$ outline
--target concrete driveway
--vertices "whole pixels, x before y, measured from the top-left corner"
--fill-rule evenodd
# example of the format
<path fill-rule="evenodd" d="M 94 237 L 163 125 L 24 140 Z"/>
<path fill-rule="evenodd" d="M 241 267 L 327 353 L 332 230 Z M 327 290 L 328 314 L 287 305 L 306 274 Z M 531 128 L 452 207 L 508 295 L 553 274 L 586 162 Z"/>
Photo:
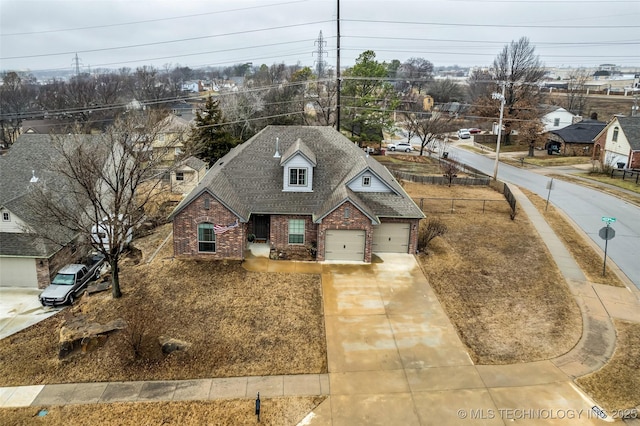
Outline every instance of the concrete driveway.
<path fill-rule="evenodd" d="M 56 313 L 61 309 L 43 308 L 39 302 L 38 297 L 41 291 L 36 289 L 14 288 L 0 287 L 0 339 L 5 338 L 46 318 Z"/>
<path fill-rule="evenodd" d="M 593 404 L 577 390 L 567 376 L 549 361 L 503 366 L 475 366 L 412 255 L 382 254 L 383 262 L 370 265 L 324 265 L 322 278 L 330 387 L 330 397 L 301 423 L 307 425 L 383 425 L 510 424 L 514 422 L 528 424 L 570 424 L 576 420 L 581 424 L 604 424 L 591 409 Z"/>

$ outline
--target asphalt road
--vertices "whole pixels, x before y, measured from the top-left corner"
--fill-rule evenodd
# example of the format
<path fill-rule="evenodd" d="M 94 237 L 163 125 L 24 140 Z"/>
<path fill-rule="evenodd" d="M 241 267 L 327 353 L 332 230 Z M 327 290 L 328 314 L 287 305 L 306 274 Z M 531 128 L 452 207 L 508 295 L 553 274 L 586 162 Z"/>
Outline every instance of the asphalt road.
<path fill-rule="evenodd" d="M 602 221 L 602 217 L 613 217 L 617 220 L 610 225 L 615 231 L 615 238 L 609 241 L 607 249 L 607 256 L 613 260 L 634 284 L 640 289 L 640 208 L 625 201 L 599 191 L 564 181 L 555 180 L 550 195 L 550 203 L 562 210 L 604 251 L 605 243 L 597 234 L 606 223 Z M 550 178 L 523 169 L 500 163 L 498 170 L 498 179 L 528 189 L 546 199 L 548 194 L 547 184 Z M 450 156 L 493 177 L 494 159 L 452 146 L 448 148 Z"/>

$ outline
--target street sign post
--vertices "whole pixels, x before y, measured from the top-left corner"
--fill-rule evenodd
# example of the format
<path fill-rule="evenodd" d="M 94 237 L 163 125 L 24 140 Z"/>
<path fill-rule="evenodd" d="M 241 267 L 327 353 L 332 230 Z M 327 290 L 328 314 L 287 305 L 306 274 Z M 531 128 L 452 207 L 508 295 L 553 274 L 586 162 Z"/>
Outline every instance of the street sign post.
<path fill-rule="evenodd" d="M 553 179 L 552 177 L 551 180 L 547 183 L 546 188 L 547 190 L 548 188 L 548 194 L 546 202 L 545 211 L 547 211 L 548 207 L 551 190 L 552 190 L 554 186 Z"/>
<path fill-rule="evenodd" d="M 606 270 L 606 262 L 607 256 L 608 240 L 615 238 L 615 230 L 609 226 L 610 224 L 615 222 L 617 218 L 609 217 L 602 217 L 602 221 L 607 225 L 599 230 L 599 237 L 605 240 L 605 247 L 604 256 L 603 269 L 602 276 L 605 276 Z"/>

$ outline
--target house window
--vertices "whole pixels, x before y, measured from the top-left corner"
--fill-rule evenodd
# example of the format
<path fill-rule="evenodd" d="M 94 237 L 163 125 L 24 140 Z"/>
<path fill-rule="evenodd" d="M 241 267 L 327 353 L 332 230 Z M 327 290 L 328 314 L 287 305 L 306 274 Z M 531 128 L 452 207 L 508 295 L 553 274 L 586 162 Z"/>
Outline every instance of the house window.
<path fill-rule="evenodd" d="M 554 123 L 553 125 L 557 127 L 558 126 L 560 125 L 560 118 L 554 118 Z"/>
<path fill-rule="evenodd" d="M 612 141 L 615 142 L 617 142 L 618 139 L 619 129 L 618 127 L 615 127 L 613 131 Z"/>
<path fill-rule="evenodd" d="M 289 236 L 288 240 L 289 244 L 304 244 L 305 225 L 305 221 L 302 219 L 289 219 Z"/>
<path fill-rule="evenodd" d="M 347 219 L 350 217 L 350 209 L 349 207 L 345 207 L 344 212 L 344 218 Z"/>
<path fill-rule="evenodd" d="M 290 168 L 289 186 L 306 186 L 306 182 L 307 168 Z"/>
<path fill-rule="evenodd" d="M 176 172 L 176 181 L 184 181 L 184 172 Z"/>
<path fill-rule="evenodd" d="M 363 176 L 362 183 L 362 185 L 367 187 L 371 185 L 371 177 L 369 176 Z"/>
<path fill-rule="evenodd" d="M 180 147 L 176 147 L 175 149 L 174 147 L 174 154 L 177 156 L 181 155 L 183 152 L 181 148 Z"/>
<path fill-rule="evenodd" d="M 205 198 L 204 201 L 204 208 L 205 210 L 209 210 L 210 208 L 210 200 L 209 198 Z"/>
<path fill-rule="evenodd" d="M 198 225 L 198 252 L 215 252 L 216 237 L 214 231 L 214 225 L 210 223 L 203 223 Z"/>
<path fill-rule="evenodd" d="M 3 212 L 2 215 L 2 220 L 6 222 L 9 222 L 10 220 L 10 213 L 8 212 Z"/>
<path fill-rule="evenodd" d="M 165 140 L 165 134 L 162 133 L 158 135 L 158 139 L 160 142 L 164 142 Z"/>

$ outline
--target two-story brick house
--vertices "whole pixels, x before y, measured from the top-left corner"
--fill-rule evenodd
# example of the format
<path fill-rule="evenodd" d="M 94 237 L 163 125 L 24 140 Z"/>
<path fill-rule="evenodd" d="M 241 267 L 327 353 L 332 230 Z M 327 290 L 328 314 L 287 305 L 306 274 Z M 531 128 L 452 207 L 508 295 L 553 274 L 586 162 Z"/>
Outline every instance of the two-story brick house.
<path fill-rule="evenodd" d="M 344 136 L 331 127 L 269 126 L 248 141 L 236 147 L 212 166 L 198 186 L 178 205 L 170 217 L 173 222 L 175 256 L 183 258 L 243 259 L 249 235 L 280 250 L 294 251 L 316 246 L 318 260 L 341 260 L 371 262 L 372 252 L 391 252 L 414 253 L 417 246 L 418 223 L 425 216 L 385 167 L 369 156 Z"/>

